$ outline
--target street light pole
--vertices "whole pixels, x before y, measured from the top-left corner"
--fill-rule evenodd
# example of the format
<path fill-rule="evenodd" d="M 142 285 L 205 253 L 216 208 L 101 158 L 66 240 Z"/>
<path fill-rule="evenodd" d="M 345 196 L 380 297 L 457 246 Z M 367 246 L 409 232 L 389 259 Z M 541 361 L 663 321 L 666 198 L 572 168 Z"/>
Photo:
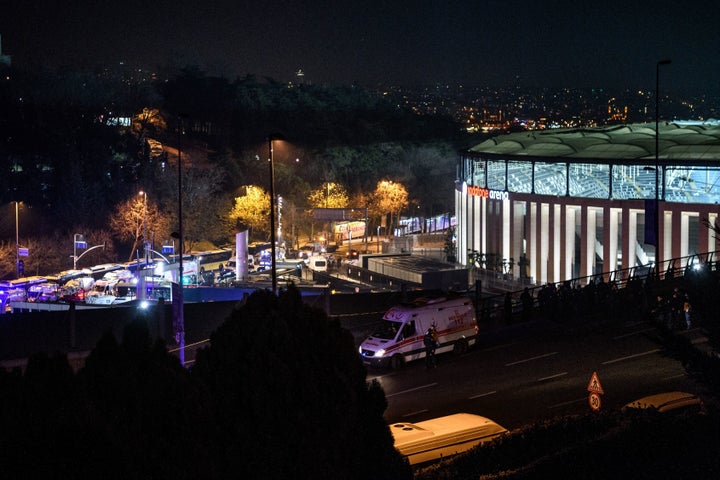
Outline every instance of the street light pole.
<path fill-rule="evenodd" d="M 77 259 L 78 261 L 77 251 L 78 243 L 83 241 L 82 249 L 86 248 L 85 240 L 83 234 L 75 233 L 73 237 L 73 270 L 77 270 Z"/>
<path fill-rule="evenodd" d="M 19 219 L 18 221 L 19 215 L 19 203 L 16 199 L 15 214 L 15 220 L 16 246 L 15 250 L 16 256 L 16 274 L 17 278 L 20 278 L 19 257 Z"/>
<path fill-rule="evenodd" d="M 178 177 L 177 191 L 178 197 L 178 237 L 179 243 L 178 286 L 178 299 L 172 298 L 175 305 L 174 332 L 176 341 L 179 346 L 179 354 L 180 364 L 184 366 L 185 362 L 184 310 L 183 277 L 183 224 L 182 201 L 182 161 L 181 152 L 182 116 L 178 115 L 177 119 L 178 123 L 177 127 Z"/>
<path fill-rule="evenodd" d="M 272 133 L 268 138 L 269 157 L 270 195 L 270 219 L 271 241 L 271 270 L 272 290 L 273 294 L 277 294 L 276 261 L 275 240 L 275 215 L 274 211 L 275 207 L 274 176 L 274 161 L 273 142 L 275 137 Z"/>
<path fill-rule="evenodd" d="M 147 234 L 147 192 L 140 190 L 139 195 L 143 196 L 143 240 L 145 262 L 146 266 L 148 262 L 148 253 L 147 243 L 148 239 Z"/>
<path fill-rule="evenodd" d="M 147 265 L 148 258 L 147 237 L 147 192 L 141 190 L 137 193 L 143 198 L 143 253 L 145 257 L 145 264 Z"/>
<path fill-rule="evenodd" d="M 661 198 L 664 199 L 664 179 L 663 182 L 663 193 L 661 197 L 659 190 L 660 169 L 659 160 L 659 79 L 660 66 L 672 64 L 670 59 L 661 60 L 656 63 L 656 79 L 655 102 L 655 205 L 654 214 L 655 244 L 655 257 L 656 271 L 659 276 L 659 255 L 660 243 L 659 239 L 660 235 L 660 207 L 659 202 Z"/>

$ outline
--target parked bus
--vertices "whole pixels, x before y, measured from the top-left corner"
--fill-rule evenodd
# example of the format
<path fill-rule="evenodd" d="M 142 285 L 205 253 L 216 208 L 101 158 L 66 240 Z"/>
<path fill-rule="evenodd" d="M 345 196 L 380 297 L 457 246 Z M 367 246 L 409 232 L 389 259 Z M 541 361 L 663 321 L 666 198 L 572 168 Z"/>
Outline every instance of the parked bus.
<path fill-rule="evenodd" d="M 233 251 L 230 249 L 220 249 L 216 250 L 199 252 L 193 252 L 193 258 L 197 263 L 197 267 L 201 275 L 208 270 L 208 272 L 220 270 L 220 268 L 225 266 L 233 255 Z"/>

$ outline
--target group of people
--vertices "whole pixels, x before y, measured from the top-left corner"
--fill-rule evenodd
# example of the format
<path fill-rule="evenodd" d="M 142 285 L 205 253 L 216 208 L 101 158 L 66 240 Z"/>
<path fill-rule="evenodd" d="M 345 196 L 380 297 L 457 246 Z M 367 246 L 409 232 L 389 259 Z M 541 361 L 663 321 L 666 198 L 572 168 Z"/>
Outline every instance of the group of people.
<path fill-rule="evenodd" d="M 669 298 L 664 297 L 661 293 L 657 295 L 657 302 L 653 312 L 656 319 L 664 323 L 670 329 L 685 329 L 689 330 L 692 326 L 692 308 L 688 294 L 681 292 L 679 288 L 675 286 Z"/>

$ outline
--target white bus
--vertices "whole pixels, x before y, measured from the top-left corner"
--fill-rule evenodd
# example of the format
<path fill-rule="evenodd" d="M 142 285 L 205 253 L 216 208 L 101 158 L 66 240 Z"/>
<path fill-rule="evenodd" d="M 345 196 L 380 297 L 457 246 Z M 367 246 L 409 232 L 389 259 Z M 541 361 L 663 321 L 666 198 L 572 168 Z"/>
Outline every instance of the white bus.
<path fill-rule="evenodd" d="M 221 266 L 224 268 L 227 264 L 233 255 L 233 251 L 230 249 L 219 249 L 215 250 L 198 252 L 192 252 L 193 259 L 197 262 L 197 267 L 201 275 L 206 272 L 210 272 L 220 270 Z"/>

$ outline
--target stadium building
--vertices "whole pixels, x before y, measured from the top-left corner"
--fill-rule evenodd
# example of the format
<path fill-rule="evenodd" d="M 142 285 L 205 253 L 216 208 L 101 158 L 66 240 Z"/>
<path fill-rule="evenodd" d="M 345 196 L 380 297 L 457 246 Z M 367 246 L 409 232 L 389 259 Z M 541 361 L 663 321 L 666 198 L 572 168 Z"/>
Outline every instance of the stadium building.
<path fill-rule="evenodd" d="M 464 265 L 503 269 L 503 273 L 539 284 L 559 282 L 617 271 L 630 272 L 635 268 L 655 267 L 665 272 L 673 259 L 688 257 L 704 262 L 706 254 L 718 252 L 719 243 L 715 233 L 709 226 L 717 224 L 720 208 L 720 120 L 705 121 L 675 121 L 660 124 L 657 136 L 654 123 L 585 128 L 517 132 L 492 138 L 462 153 L 460 157 L 456 184 L 457 260 Z"/>

